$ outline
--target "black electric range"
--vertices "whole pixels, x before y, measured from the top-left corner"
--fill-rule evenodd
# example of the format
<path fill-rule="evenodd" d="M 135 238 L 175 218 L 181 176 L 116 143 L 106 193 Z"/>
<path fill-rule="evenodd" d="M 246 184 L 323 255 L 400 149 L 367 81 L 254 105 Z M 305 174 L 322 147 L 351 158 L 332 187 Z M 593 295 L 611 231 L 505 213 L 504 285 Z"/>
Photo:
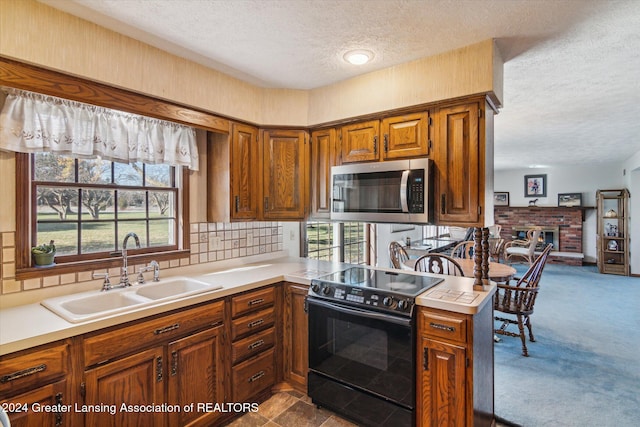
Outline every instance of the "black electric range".
<path fill-rule="evenodd" d="M 442 282 L 442 278 L 371 269 L 359 267 L 353 267 L 313 279 L 309 291 L 309 296 L 342 303 L 347 305 L 354 306 L 406 317 L 411 317 L 415 303 L 415 298 L 426 290 Z"/>

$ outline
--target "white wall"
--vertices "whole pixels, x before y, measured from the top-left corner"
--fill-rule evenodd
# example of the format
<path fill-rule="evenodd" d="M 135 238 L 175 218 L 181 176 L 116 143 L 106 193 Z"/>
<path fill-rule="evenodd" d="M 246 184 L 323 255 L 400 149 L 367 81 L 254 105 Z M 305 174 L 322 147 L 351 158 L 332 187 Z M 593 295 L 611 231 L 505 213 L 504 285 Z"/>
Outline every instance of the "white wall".
<path fill-rule="evenodd" d="M 640 274 L 640 150 L 636 154 L 623 163 L 623 168 L 625 187 L 629 190 L 631 195 L 629 207 L 630 229 L 630 260 L 631 274 Z M 634 224 L 634 217 L 637 218 Z"/>
<path fill-rule="evenodd" d="M 547 186 L 546 197 L 538 197 L 537 206 L 557 206 L 557 199 L 558 193 L 582 193 L 582 206 L 596 207 L 596 190 L 601 189 L 614 189 L 628 187 L 623 176 L 623 169 L 619 163 L 584 167 L 541 168 L 531 169 L 496 170 L 494 178 L 494 190 L 498 192 L 509 192 L 510 200 L 510 206 L 527 206 L 531 198 L 524 198 L 524 175 L 547 174 Z M 585 220 L 583 227 L 583 250 L 586 262 L 596 262 L 596 210 L 586 210 Z M 638 161 L 640 168 L 640 155 Z"/>
<path fill-rule="evenodd" d="M 377 266 L 384 267 L 393 267 L 390 260 L 388 248 L 391 241 L 399 241 L 406 242 L 406 238 L 409 237 L 413 243 L 422 239 L 422 226 L 405 224 L 398 225 L 390 224 L 377 224 Z M 407 230 L 397 231 L 392 231 L 404 228 L 408 228 Z"/>

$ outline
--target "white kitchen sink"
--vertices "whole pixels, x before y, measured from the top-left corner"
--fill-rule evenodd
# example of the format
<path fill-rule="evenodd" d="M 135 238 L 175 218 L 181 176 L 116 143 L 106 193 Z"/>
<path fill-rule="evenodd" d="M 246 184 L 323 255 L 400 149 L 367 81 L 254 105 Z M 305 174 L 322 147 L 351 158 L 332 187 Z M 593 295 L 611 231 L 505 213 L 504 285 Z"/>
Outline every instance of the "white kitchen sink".
<path fill-rule="evenodd" d="M 136 295 L 155 300 L 171 297 L 182 297 L 207 291 L 221 288 L 221 285 L 214 285 L 188 278 L 179 277 L 177 278 L 171 278 L 158 282 L 142 285 L 135 290 Z"/>
<path fill-rule="evenodd" d="M 201 293 L 221 289 L 221 285 L 215 285 L 185 277 L 171 277 L 160 281 L 119 289 L 114 289 L 107 291 L 91 291 L 47 299 L 41 302 L 42 305 L 69 322 L 74 323 L 97 319 L 149 306 Z"/>

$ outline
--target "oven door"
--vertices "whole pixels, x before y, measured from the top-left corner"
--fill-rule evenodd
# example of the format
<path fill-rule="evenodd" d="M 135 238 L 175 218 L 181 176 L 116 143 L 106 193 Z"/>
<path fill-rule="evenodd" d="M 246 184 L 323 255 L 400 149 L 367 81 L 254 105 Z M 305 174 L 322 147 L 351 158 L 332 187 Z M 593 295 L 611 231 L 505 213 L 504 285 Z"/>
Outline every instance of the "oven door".
<path fill-rule="evenodd" d="M 373 311 L 360 309 L 311 297 L 307 299 L 309 328 L 309 381 L 308 392 L 314 403 L 320 404 L 359 422 L 368 425 L 413 425 L 415 401 L 414 348 L 411 319 L 393 316 Z"/>

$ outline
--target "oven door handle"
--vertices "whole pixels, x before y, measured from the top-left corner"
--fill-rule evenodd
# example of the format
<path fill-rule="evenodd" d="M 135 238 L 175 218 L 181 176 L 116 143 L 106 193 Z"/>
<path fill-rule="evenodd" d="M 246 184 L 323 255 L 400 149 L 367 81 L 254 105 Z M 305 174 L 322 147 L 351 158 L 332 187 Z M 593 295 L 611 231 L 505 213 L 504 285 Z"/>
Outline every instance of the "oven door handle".
<path fill-rule="evenodd" d="M 353 308 L 351 308 L 324 301 L 319 300 L 312 298 L 308 298 L 307 300 L 309 304 L 316 305 L 333 310 L 346 314 L 358 316 L 369 319 L 385 321 L 403 326 L 411 326 L 411 318 L 403 318 L 387 315 L 381 313 Z"/>

